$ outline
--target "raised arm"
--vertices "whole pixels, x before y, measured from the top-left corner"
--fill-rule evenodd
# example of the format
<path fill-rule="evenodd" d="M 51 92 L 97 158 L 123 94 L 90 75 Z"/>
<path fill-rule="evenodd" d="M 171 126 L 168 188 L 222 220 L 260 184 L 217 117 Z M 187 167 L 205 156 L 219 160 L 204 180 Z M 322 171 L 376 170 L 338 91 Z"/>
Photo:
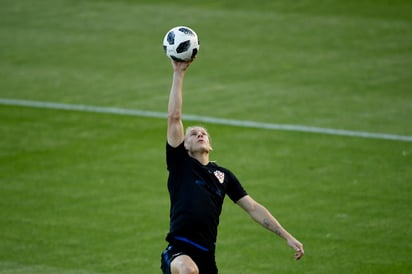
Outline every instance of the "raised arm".
<path fill-rule="evenodd" d="M 239 200 L 237 204 L 242 208 L 257 222 L 267 229 L 273 232 L 279 236 L 286 240 L 289 246 L 294 249 L 295 253 L 295 259 L 298 260 L 304 255 L 303 245 L 297 240 L 289 233 L 285 230 L 272 214 L 263 206 L 247 195 Z"/>
<path fill-rule="evenodd" d="M 172 61 L 173 69 L 173 80 L 169 98 L 168 109 L 168 118 L 167 139 L 168 143 L 173 147 L 180 145 L 184 140 L 184 130 L 182 120 L 182 113 L 183 91 L 183 84 L 185 73 L 191 62 L 178 62 Z"/>

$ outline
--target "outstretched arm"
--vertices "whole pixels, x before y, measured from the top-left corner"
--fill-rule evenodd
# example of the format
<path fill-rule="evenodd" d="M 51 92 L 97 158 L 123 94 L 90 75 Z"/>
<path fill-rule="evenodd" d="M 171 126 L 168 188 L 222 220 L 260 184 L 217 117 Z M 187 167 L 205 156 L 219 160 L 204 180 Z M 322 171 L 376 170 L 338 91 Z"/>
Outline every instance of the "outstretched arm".
<path fill-rule="evenodd" d="M 265 207 L 258 203 L 248 195 L 238 200 L 237 204 L 245 210 L 255 221 L 259 223 L 264 227 L 273 232 L 287 241 L 288 245 L 295 250 L 295 259 L 298 260 L 304 255 L 303 245 L 284 229 L 281 225 L 276 219 Z"/>
<path fill-rule="evenodd" d="M 184 139 L 184 130 L 182 120 L 182 112 L 183 90 L 183 82 L 185 73 L 191 62 L 178 62 L 172 61 L 173 69 L 173 80 L 169 98 L 168 109 L 168 118 L 167 139 L 168 143 L 173 147 L 180 145 Z"/>

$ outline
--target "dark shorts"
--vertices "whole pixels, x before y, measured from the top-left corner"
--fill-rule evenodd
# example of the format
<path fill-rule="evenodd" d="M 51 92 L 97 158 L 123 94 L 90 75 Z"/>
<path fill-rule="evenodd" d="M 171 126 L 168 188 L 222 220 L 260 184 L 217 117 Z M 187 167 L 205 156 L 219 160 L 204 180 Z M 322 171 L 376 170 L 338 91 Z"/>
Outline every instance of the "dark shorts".
<path fill-rule="evenodd" d="M 170 266 L 172 261 L 177 257 L 181 255 L 186 255 L 190 257 L 196 264 L 199 269 L 200 274 L 217 274 L 218 270 L 216 264 L 214 254 L 204 251 L 185 243 L 181 243 L 177 242 L 169 245 L 161 254 L 161 268 L 164 274 L 171 274 Z"/>

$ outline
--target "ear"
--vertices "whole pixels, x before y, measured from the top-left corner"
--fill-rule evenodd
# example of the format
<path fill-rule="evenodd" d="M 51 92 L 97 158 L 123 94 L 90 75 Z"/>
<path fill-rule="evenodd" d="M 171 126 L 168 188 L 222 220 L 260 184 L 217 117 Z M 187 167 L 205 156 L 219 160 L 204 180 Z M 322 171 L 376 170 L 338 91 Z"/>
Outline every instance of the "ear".
<path fill-rule="evenodd" d="M 186 150 L 189 150 L 189 144 L 188 146 L 186 139 L 184 142 L 184 146 Z"/>

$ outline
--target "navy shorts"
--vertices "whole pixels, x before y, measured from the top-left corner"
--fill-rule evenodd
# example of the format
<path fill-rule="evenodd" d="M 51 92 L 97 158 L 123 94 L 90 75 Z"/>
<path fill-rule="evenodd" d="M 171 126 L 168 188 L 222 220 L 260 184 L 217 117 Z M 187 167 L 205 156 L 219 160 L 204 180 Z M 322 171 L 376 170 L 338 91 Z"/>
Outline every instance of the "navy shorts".
<path fill-rule="evenodd" d="M 173 243 L 168 246 L 161 254 L 161 268 L 164 274 L 171 274 L 170 266 L 172 261 L 177 257 L 181 255 L 186 255 L 190 257 L 196 264 L 199 269 L 199 274 L 217 274 L 218 270 L 216 264 L 214 254 L 201 250 L 188 244 L 182 243 Z"/>

